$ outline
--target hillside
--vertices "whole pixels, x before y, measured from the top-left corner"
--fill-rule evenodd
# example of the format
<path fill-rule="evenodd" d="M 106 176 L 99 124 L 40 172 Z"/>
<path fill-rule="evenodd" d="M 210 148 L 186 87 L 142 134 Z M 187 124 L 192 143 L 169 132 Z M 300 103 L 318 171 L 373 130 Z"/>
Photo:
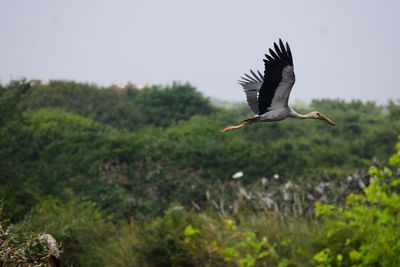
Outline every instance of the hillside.
<path fill-rule="evenodd" d="M 9 225 L 17 234 L 49 232 L 64 244 L 63 261 L 68 266 L 140 266 L 218 266 L 279 266 L 308 266 L 329 263 L 333 266 L 352 261 L 360 264 L 364 251 L 356 249 L 364 244 L 362 238 L 352 235 L 357 229 L 342 229 L 342 239 L 356 240 L 345 253 L 336 247 L 328 247 L 322 225 L 326 225 L 315 214 L 326 213 L 323 207 L 343 207 L 350 194 L 363 197 L 372 177 L 394 177 L 379 172 L 394 153 L 400 130 L 400 104 L 392 101 L 381 107 L 371 102 L 318 99 L 308 104 L 311 110 L 304 110 L 304 105 L 296 108 L 300 112 L 317 110 L 333 119 L 338 126 L 332 127 L 319 121 L 289 119 L 276 123 L 261 123 L 224 134 L 219 131 L 252 115 L 246 105 L 216 105 L 190 85 L 177 83 L 140 89 L 132 85 L 121 89 L 116 87 L 101 88 L 93 84 L 83 84 L 70 81 L 51 81 L 47 84 L 15 81 L 10 84 L 0 86 L 1 127 L 0 132 L 0 198 L 3 202 L 3 217 L 10 219 Z M 396 188 L 379 188 L 390 197 L 398 197 Z M 339 211 L 330 218 L 330 222 L 344 220 Z M 231 177 L 237 172 L 244 172 L 238 180 Z M 398 165 L 392 157 L 392 170 Z"/>

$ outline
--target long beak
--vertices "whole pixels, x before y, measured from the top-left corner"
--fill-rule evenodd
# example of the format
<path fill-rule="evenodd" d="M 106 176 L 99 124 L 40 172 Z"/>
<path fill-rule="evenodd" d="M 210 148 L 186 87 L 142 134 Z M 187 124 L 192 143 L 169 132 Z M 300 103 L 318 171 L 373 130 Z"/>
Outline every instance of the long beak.
<path fill-rule="evenodd" d="M 332 120 L 325 116 L 321 114 L 320 115 L 320 119 L 331 125 L 335 126 L 336 124 L 336 123 L 332 121 Z"/>

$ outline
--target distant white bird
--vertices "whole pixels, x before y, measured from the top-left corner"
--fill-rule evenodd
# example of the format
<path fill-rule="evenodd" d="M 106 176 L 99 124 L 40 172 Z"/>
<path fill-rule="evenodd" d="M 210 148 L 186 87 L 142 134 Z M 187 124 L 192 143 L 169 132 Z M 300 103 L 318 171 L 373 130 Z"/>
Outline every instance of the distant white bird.
<path fill-rule="evenodd" d="M 332 120 L 317 111 L 314 111 L 304 115 L 299 114 L 293 109 L 288 106 L 288 101 L 291 90 L 295 82 L 295 78 L 292 55 L 288 44 L 284 45 L 281 39 L 279 39 L 279 46 L 274 42 L 275 51 L 269 49 L 270 55 L 266 54 L 264 61 L 265 67 L 264 76 L 257 70 L 257 74 L 250 69 L 251 76 L 247 74 L 238 81 L 242 86 L 247 98 L 247 101 L 252 111 L 258 115 L 245 120 L 239 125 L 226 127 L 222 132 L 225 132 L 236 129 L 258 122 L 280 121 L 288 117 L 300 119 L 320 119 L 334 126 L 335 124 Z"/>
<path fill-rule="evenodd" d="M 242 171 L 238 171 L 240 172 L 237 172 L 234 174 L 232 176 L 233 179 L 238 179 L 242 177 L 243 177 L 244 173 Z"/>
<path fill-rule="evenodd" d="M 42 234 L 39 238 L 39 240 L 48 244 L 50 251 L 48 261 L 48 265 L 46 266 L 53 267 L 59 267 L 61 266 L 60 253 L 56 239 L 51 235 L 49 234 Z"/>

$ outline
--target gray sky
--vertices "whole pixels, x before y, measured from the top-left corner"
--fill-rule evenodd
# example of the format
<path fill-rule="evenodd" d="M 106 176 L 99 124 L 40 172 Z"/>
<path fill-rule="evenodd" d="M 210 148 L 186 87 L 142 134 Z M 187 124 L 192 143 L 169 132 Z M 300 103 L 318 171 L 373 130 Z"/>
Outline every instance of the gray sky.
<path fill-rule="evenodd" d="M 108 85 L 114 81 L 121 82 L 129 80 L 137 84 L 166 84 L 175 81 L 190 82 L 206 95 L 224 100 L 244 100 L 244 94 L 236 82 L 244 72 L 251 68 L 263 70 L 263 55 L 279 37 L 289 42 L 292 50 L 297 80 L 290 101 L 308 101 L 314 98 L 335 98 L 373 100 L 383 103 L 389 98 L 396 99 L 400 98 L 397 78 L 400 74 L 400 1 L 379 0 L 291 1 L 265 1 L 204 0 L 200 1 L 180 0 L 133 0 L 129 1 L 71 0 L 0 0 L 0 81 L 4 83 L 20 77 L 48 79 L 64 79 Z"/>

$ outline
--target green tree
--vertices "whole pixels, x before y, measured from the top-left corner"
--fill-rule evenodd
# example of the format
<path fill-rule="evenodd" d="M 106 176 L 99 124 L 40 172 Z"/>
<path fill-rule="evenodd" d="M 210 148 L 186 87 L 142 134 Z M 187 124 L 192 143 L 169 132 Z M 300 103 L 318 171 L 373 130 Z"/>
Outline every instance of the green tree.
<path fill-rule="evenodd" d="M 215 108 L 211 106 L 209 100 L 203 97 L 200 93 L 196 91 L 194 87 L 189 84 L 175 83 L 169 86 L 155 86 L 140 91 L 134 99 L 134 103 L 139 106 L 141 111 L 145 114 L 147 123 L 150 124 L 164 127 L 181 120 L 187 120 L 194 115 L 208 115 L 214 112 Z"/>
<path fill-rule="evenodd" d="M 136 88 L 128 88 L 124 91 L 113 88 L 102 88 L 93 84 L 78 83 L 70 81 L 51 81 L 47 84 L 41 84 L 35 85 L 27 98 L 23 101 L 22 106 L 26 109 L 35 111 L 43 108 L 50 107 L 59 109 L 69 113 L 74 113 L 84 117 L 88 117 L 95 121 L 110 125 L 120 129 L 136 130 L 141 128 L 145 120 L 144 115 L 140 110 L 138 106 L 128 99 L 135 95 Z"/>

